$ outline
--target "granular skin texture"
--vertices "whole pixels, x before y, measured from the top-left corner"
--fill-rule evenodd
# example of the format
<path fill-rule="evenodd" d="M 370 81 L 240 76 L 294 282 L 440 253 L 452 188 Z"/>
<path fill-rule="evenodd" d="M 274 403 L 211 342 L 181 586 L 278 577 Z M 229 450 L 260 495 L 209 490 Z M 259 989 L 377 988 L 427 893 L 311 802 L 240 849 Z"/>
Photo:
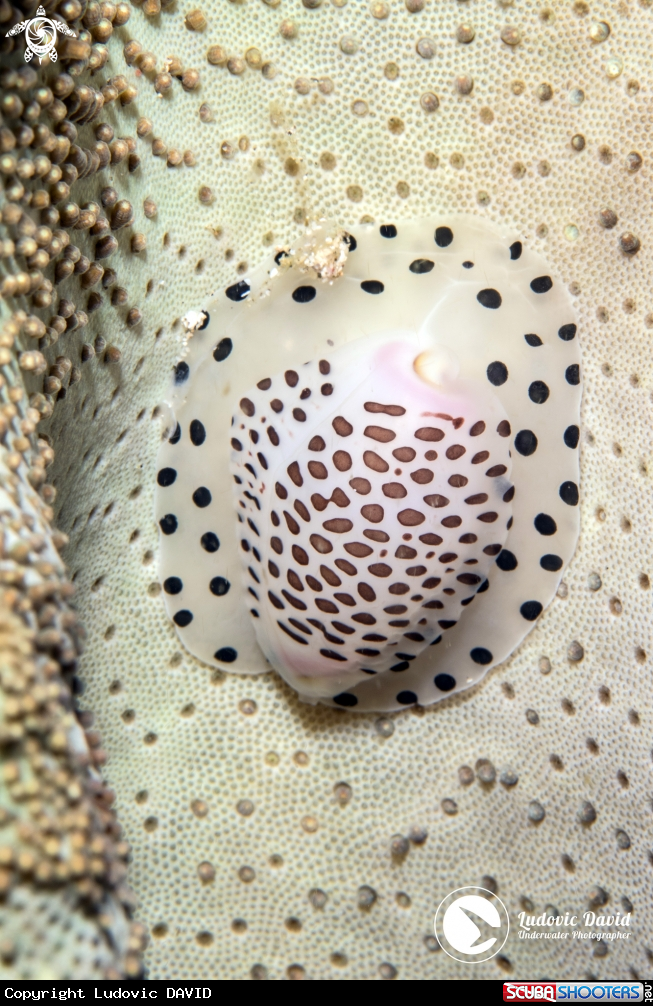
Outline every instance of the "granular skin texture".
<path fill-rule="evenodd" d="M 115 99 L 78 135 L 89 148 L 100 120 L 133 139 L 140 166 L 130 173 L 127 158 L 73 184 L 71 197 L 81 206 L 110 185 L 133 205 L 134 222 L 114 232 L 120 247 L 108 262 L 118 275 L 99 308 L 44 352 L 49 367 L 63 353 L 82 372 L 42 426 L 56 452 L 48 477 L 57 490 L 55 524 L 71 538 L 64 552 L 88 639 L 79 670 L 87 687 L 80 705 L 94 712 L 108 757 L 104 770 L 132 853 L 129 879 L 139 901 L 138 917 L 153 934 L 145 960 L 152 979 L 466 980 L 470 969 L 432 948 L 432 920 L 440 900 L 457 887 L 480 884 L 497 892 L 511 911 L 579 913 L 600 903 L 611 914 L 632 909 L 630 939 L 609 941 L 607 955 L 590 940 L 519 941 L 514 927 L 504 949 L 474 978 L 637 978 L 650 972 L 651 874 L 650 548 L 651 226 L 642 210 L 650 187 L 650 141 L 647 137 L 652 8 L 647 4 L 553 5 L 546 16 L 534 5 L 483 5 L 464 13 L 476 32 L 469 45 L 456 42 L 461 10 L 428 2 L 414 14 L 395 0 L 386 19 L 374 18 L 363 3 L 307 5 L 287 0 L 279 7 L 250 0 L 207 8 L 204 32 L 188 32 L 180 2 L 150 20 L 139 6 L 108 41 L 109 64 L 94 76 L 94 87 L 120 73 L 138 94 L 123 106 Z M 366 219 L 381 225 L 439 212 L 469 211 L 512 227 L 546 258 L 574 296 L 584 365 L 579 546 L 553 603 L 517 653 L 474 690 L 428 709 L 379 718 L 302 705 L 278 677 L 223 675 L 181 652 L 159 595 L 152 501 L 161 424 L 156 410 L 183 345 L 182 315 L 240 278 L 272 248 L 289 246 L 309 220 L 327 215 L 345 228 Z M 153 77 L 124 62 L 122 47 L 132 38 L 155 55 L 159 74 L 168 55 L 199 72 L 199 87 L 187 91 L 173 73 L 170 87 L 158 98 Z M 51 311 L 16 296 L 8 305 L 48 321 L 61 295 L 86 312 L 88 295 L 75 274 L 57 285 Z M 402 857 L 392 856 L 391 843 L 416 825 L 429 833 Z M 481 758 L 496 767 L 494 782 L 460 780 Z M 610 23 L 610 38 L 597 44 L 588 33 L 592 19 Z M 229 55 L 226 66 L 206 62 L 207 48 L 220 44 Z M 95 239 L 71 229 L 72 240 L 92 259 Z M 244 53 L 253 46 L 263 54 L 261 70 L 249 66 Z M 182 158 L 153 156 L 153 136 Z M 436 43 L 432 60 L 417 55 L 420 38 Z M 29 393 L 43 393 L 43 377 L 26 373 Z M 436 92 L 440 107 L 425 113 L 419 97 Z M 296 38 L 279 35 L 281 19 L 293 18 Z M 131 234 L 145 234 L 146 251 L 131 252 Z M 136 138 L 137 117 L 150 118 L 152 131 Z M 459 94 L 454 79 L 472 77 L 472 93 Z M 606 207 L 618 217 L 614 229 L 599 222 Z M 352 792 L 344 806 L 334 790 L 345 782 Z M 351 56 L 339 44 L 344 36 L 359 43 Z M 200 187 L 209 185 L 215 201 L 199 201 Z M 306 95 L 294 86 L 299 76 L 312 82 Z M 391 116 L 403 120 L 401 134 L 387 128 Z M 543 83 L 553 89 L 550 101 L 537 96 Z M 366 116 L 351 112 L 356 101 L 367 103 Z M 154 217 L 142 207 L 148 197 L 157 204 Z M 67 65 L 42 69 L 48 79 Z"/>
<path fill-rule="evenodd" d="M 4 980 L 31 980 L 93 978 L 100 980 L 143 977 L 141 953 L 147 938 L 145 926 L 132 920 L 135 899 L 125 882 L 129 850 L 112 806 L 116 796 L 98 774 L 107 757 L 90 713 L 77 708 L 73 696 L 83 687 L 75 672 L 85 633 L 70 602 L 74 592 L 57 551 L 65 544 L 66 536 L 52 530 L 52 509 L 44 497 L 52 498 L 52 486 L 43 482 L 40 496 L 34 489 L 40 461 L 52 461 L 46 440 L 38 439 L 38 450 L 15 434 L 28 432 L 33 423 L 17 369 L 10 359 L 5 361 L 1 395 L 0 500 L 3 523 L 0 581 L 0 771 L 3 779 L 0 803 L 0 950 Z M 19 313 L 0 327 L 0 336 L 5 354 L 17 335 Z"/>

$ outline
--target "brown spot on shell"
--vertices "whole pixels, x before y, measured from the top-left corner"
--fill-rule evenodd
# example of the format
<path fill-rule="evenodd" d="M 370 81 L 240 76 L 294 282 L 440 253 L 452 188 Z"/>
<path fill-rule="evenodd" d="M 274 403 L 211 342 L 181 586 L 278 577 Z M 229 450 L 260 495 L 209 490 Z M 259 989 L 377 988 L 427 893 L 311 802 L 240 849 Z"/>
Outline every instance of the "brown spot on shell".
<path fill-rule="evenodd" d="M 469 430 L 470 436 L 477 436 L 482 434 L 485 430 L 486 426 L 485 422 L 481 420 L 476 422 Z"/>
<path fill-rule="evenodd" d="M 430 545 L 437 545 L 441 544 L 443 539 L 439 535 L 432 533 L 428 533 L 419 536 L 419 540 L 425 544 Z"/>
<path fill-rule="evenodd" d="M 361 509 L 361 513 L 363 517 L 373 523 L 379 523 L 384 517 L 384 508 L 378 504 L 370 504 L 362 507 Z"/>
<path fill-rule="evenodd" d="M 448 498 L 440 494 L 432 494 L 424 497 L 424 501 L 430 506 L 434 508 L 441 508 L 447 506 L 450 502 Z"/>
<path fill-rule="evenodd" d="M 435 417 L 443 419 L 452 422 L 454 429 L 457 429 L 464 424 L 464 417 L 460 417 L 454 418 L 451 415 L 443 413 L 435 413 Z"/>
<path fill-rule="evenodd" d="M 295 387 L 299 381 L 299 377 L 297 373 L 293 370 L 287 370 L 284 375 L 285 380 L 289 387 Z"/>
<path fill-rule="evenodd" d="M 331 369 L 329 362 L 326 360 L 319 360 L 319 370 L 321 374 L 325 376 L 329 374 Z"/>
<path fill-rule="evenodd" d="M 350 594 L 346 593 L 341 593 L 339 592 L 334 594 L 335 598 L 342 603 L 349 606 L 356 606 L 356 601 Z"/>
<path fill-rule="evenodd" d="M 287 575 L 288 581 L 293 588 L 299 591 L 303 591 L 304 587 L 298 574 L 293 570 L 288 570 Z"/>
<path fill-rule="evenodd" d="M 468 478 L 463 475 L 459 474 L 453 474 L 448 480 L 448 484 L 455 488 L 460 488 L 466 486 L 468 483 Z"/>
<path fill-rule="evenodd" d="M 490 523 L 495 522 L 498 518 L 498 513 L 494 512 L 487 512 L 478 516 L 477 519 L 485 523 Z"/>
<path fill-rule="evenodd" d="M 351 530 L 353 526 L 353 522 L 350 520 L 342 518 L 335 518 L 323 522 L 323 527 L 327 530 L 336 533 L 345 533 Z"/>
<path fill-rule="evenodd" d="M 441 578 L 437 577 L 430 577 L 422 583 L 422 587 L 426 589 L 433 589 L 438 586 L 441 582 Z"/>
<path fill-rule="evenodd" d="M 371 540 L 384 543 L 390 541 L 390 536 L 385 532 L 380 530 L 372 529 L 366 529 L 362 532 L 364 536 Z"/>
<path fill-rule="evenodd" d="M 486 471 L 486 476 L 493 478 L 497 477 L 506 473 L 507 469 L 506 465 L 495 465 Z"/>
<path fill-rule="evenodd" d="M 403 463 L 407 463 L 413 460 L 416 456 L 416 451 L 409 447 L 400 447 L 392 451 L 393 456 L 399 461 Z"/>
<path fill-rule="evenodd" d="M 401 483 L 395 482 L 387 483 L 382 485 L 382 490 L 384 495 L 389 498 L 396 499 L 404 498 L 407 494 L 407 491 Z"/>
<path fill-rule="evenodd" d="M 471 461 L 472 464 L 477 464 L 485 462 L 490 456 L 490 451 L 481 451 L 474 455 Z"/>
<path fill-rule="evenodd" d="M 469 573 L 464 573 L 457 576 L 456 580 L 466 585 L 475 585 L 481 582 L 481 577 L 475 574 Z"/>
<path fill-rule="evenodd" d="M 339 611 L 338 607 L 332 602 L 326 599 L 320 598 L 316 598 L 315 601 L 316 606 L 323 612 L 328 613 L 337 614 Z"/>
<path fill-rule="evenodd" d="M 307 640 L 299 636 L 286 626 L 278 619 L 277 623 L 282 630 L 296 642 L 307 646 Z M 298 621 L 289 617 L 289 621 L 297 627 L 301 627 L 301 624 L 297 622 Z"/>
<path fill-rule="evenodd" d="M 333 502 L 336 505 L 341 508 L 347 507 L 351 502 L 342 489 L 336 487 L 328 501 L 320 494 L 312 494 L 311 501 L 316 510 L 322 511 L 326 508 L 329 502 Z"/>
<path fill-rule="evenodd" d="M 395 552 L 395 557 L 403 559 L 411 559 L 417 557 L 417 552 L 414 548 L 404 545 L 399 545 Z"/>
<path fill-rule="evenodd" d="M 252 417 L 255 413 L 255 407 L 251 400 L 247 398 L 242 398 L 239 403 L 241 409 L 247 417 Z"/>
<path fill-rule="evenodd" d="M 351 435 L 353 431 L 353 427 L 343 416 L 338 416 L 332 421 L 332 425 L 337 434 L 344 437 Z"/>
<path fill-rule="evenodd" d="M 422 427 L 415 431 L 414 436 L 420 440 L 430 442 L 438 442 L 444 438 L 444 431 L 438 428 L 432 427 Z"/>
<path fill-rule="evenodd" d="M 373 602 L 376 598 L 376 594 L 373 588 L 368 584 L 364 582 L 360 582 L 357 587 L 359 595 L 365 600 L 369 602 Z"/>
<path fill-rule="evenodd" d="M 396 435 L 393 431 L 383 427 L 372 425 L 365 427 L 364 435 L 381 443 L 387 443 L 395 439 Z"/>
<path fill-rule="evenodd" d="M 466 449 L 461 445 L 456 444 L 450 446 L 446 451 L 446 457 L 451 460 L 456 460 L 462 456 L 466 453 Z"/>
<path fill-rule="evenodd" d="M 281 600 L 272 592 L 268 590 L 268 597 L 271 602 L 275 608 L 281 610 L 285 608 L 285 606 Z"/>
<path fill-rule="evenodd" d="M 392 573 L 392 567 L 384 563 L 374 563 L 367 567 L 369 571 L 374 576 L 386 578 L 388 576 Z"/>
<path fill-rule="evenodd" d="M 365 410 L 371 413 L 384 413 L 393 416 L 401 416 L 405 414 L 406 409 L 400 406 L 394 405 L 385 405 L 374 402 L 367 402 L 363 405 Z"/>
<path fill-rule="evenodd" d="M 459 537 L 459 542 L 463 544 L 469 544 L 474 543 L 478 540 L 476 535 L 472 533 L 466 533 Z"/>
<path fill-rule="evenodd" d="M 481 504 L 487 502 L 488 498 L 488 494 L 484 493 L 478 493 L 466 498 L 465 503 L 470 505 Z"/>
<path fill-rule="evenodd" d="M 264 391 L 269 390 L 272 382 L 270 378 L 265 378 L 257 383 L 257 388 Z"/>
<path fill-rule="evenodd" d="M 301 565 L 309 565 L 309 558 L 307 553 L 300 545 L 292 544 L 292 554 L 296 561 Z"/>
<path fill-rule="evenodd" d="M 386 473 L 389 469 L 389 465 L 379 455 L 372 451 L 365 451 L 363 455 L 363 459 L 366 466 L 375 471 L 381 473 Z"/>
<path fill-rule="evenodd" d="M 326 649 L 321 649 L 320 653 L 327 658 L 339 661 L 346 661 L 347 658 L 340 654 L 332 650 Z"/>
<path fill-rule="evenodd" d="M 371 490 L 371 484 L 367 479 L 360 477 L 356 477 L 350 480 L 349 485 L 358 493 L 362 495 L 367 495 Z"/>
<path fill-rule="evenodd" d="M 270 401 L 270 406 L 275 413 L 280 413 L 283 409 L 283 403 L 280 399 L 276 399 L 276 398 Z"/>
<path fill-rule="evenodd" d="M 359 542 L 351 542 L 344 545 L 345 550 L 350 554 L 358 558 L 363 558 L 373 553 L 373 549 L 371 547 Z"/>
<path fill-rule="evenodd" d="M 333 462 L 337 470 L 342 472 L 350 469 L 352 465 L 352 459 L 348 452 L 341 450 L 337 450 L 333 456 Z"/>
<path fill-rule="evenodd" d="M 438 557 L 441 563 L 450 563 L 459 557 L 457 554 L 452 552 L 446 552 Z"/>
<path fill-rule="evenodd" d="M 271 443 L 275 446 L 279 446 L 280 440 L 278 434 L 274 428 L 271 426 L 267 428 L 267 434 Z"/>
<path fill-rule="evenodd" d="M 294 461 L 288 466 L 287 470 L 288 474 L 295 485 L 299 487 L 303 486 L 303 479 L 300 470 L 298 462 Z"/>
<path fill-rule="evenodd" d="M 311 460 L 308 463 L 308 468 L 311 476 L 317 479 L 323 480 L 328 477 L 328 471 L 325 465 L 319 461 Z"/>
<path fill-rule="evenodd" d="M 511 428 L 510 423 L 506 420 L 502 420 L 497 427 L 497 431 L 501 437 L 506 437 L 510 436 L 511 432 Z"/>
<path fill-rule="evenodd" d="M 342 582 L 339 576 L 335 572 L 325 565 L 321 565 L 320 570 L 321 574 L 330 586 L 340 586 Z"/>
<path fill-rule="evenodd" d="M 283 550 L 283 544 L 280 538 L 276 536 L 271 538 L 270 544 L 273 550 L 278 554 L 282 554 Z"/>
<path fill-rule="evenodd" d="M 300 408 L 294 408 L 292 414 L 296 421 L 302 422 L 306 422 L 306 413 Z"/>
<path fill-rule="evenodd" d="M 429 469 L 423 468 L 411 473 L 410 478 L 416 483 L 421 485 L 430 483 L 433 478 L 433 472 Z"/>
<path fill-rule="evenodd" d="M 345 634 L 352 634 L 356 631 L 353 627 L 346 625 L 346 624 L 336 620 L 331 623 L 336 630 L 341 632 Z"/>
<path fill-rule="evenodd" d="M 321 386 L 321 394 L 325 396 L 330 396 L 333 392 L 333 385 L 330 383 L 326 383 Z"/>
<path fill-rule="evenodd" d="M 402 595 L 408 592 L 410 589 L 409 585 L 401 582 L 397 582 L 390 585 L 388 589 L 389 593 L 396 595 Z"/>
<path fill-rule="evenodd" d="M 404 526 L 416 526 L 424 522 L 425 516 L 420 512 L 410 508 L 400 511 L 397 516 L 398 522 Z"/>
<path fill-rule="evenodd" d="M 294 518 L 288 512 L 284 510 L 283 513 L 287 525 L 292 534 L 298 535 L 300 531 L 300 527 Z"/>
<path fill-rule="evenodd" d="M 364 612 L 362 613 L 358 613 L 352 616 L 352 620 L 357 622 L 361 624 L 370 625 L 376 624 L 376 619 L 369 613 Z"/>
<path fill-rule="evenodd" d="M 306 506 L 302 501 L 296 500 L 293 504 L 295 511 L 300 514 L 304 521 L 310 522 L 310 514 Z"/>
<path fill-rule="evenodd" d="M 357 575 L 357 570 L 355 566 L 347 560 L 343 559 L 336 559 L 335 564 L 340 570 L 351 576 Z"/>
<path fill-rule="evenodd" d="M 306 577 L 306 581 L 310 588 L 315 591 L 322 591 L 323 587 L 319 580 L 307 573 Z"/>
<path fill-rule="evenodd" d="M 308 445 L 308 449 L 316 452 L 324 450 L 326 446 L 325 442 L 321 436 L 317 435 L 310 440 Z"/>
<path fill-rule="evenodd" d="M 451 528 L 459 527 L 462 523 L 462 519 L 458 516 L 453 516 L 453 515 L 444 518 L 441 522 L 444 527 Z"/>
<path fill-rule="evenodd" d="M 321 554 L 328 554 L 333 550 L 333 546 L 329 540 L 318 534 L 312 534 L 310 537 L 310 543 L 317 552 Z"/>
<path fill-rule="evenodd" d="M 490 556 L 494 556 L 498 554 L 501 550 L 502 546 L 499 544 L 491 544 L 483 548 L 484 553 Z"/>
<path fill-rule="evenodd" d="M 278 481 L 275 485 L 275 491 L 277 496 L 281 499 L 285 499 L 288 497 L 288 493 L 285 487 Z"/>

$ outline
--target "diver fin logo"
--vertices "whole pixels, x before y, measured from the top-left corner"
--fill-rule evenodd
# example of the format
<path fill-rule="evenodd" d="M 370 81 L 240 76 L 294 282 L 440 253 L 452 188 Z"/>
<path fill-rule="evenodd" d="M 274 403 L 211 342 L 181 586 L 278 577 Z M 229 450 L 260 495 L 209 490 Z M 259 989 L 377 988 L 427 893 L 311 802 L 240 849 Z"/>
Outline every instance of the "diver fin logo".
<path fill-rule="evenodd" d="M 478 955 L 489 949 L 497 942 L 496 936 L 489 938 L 480 944 L 476 943 L 481 936 L 481 929 L 472 919 L 473 914 L 495 929 L 501 928 L 501 919 L 497 910 L 492 903 L 477 895 L 467 895 L 458 899 L 450 905 L 446 911 L 443 921 L 443 932 L 453 947 L 461 953 Z"/>
<path fill-rule="evenodd" d="M 495 956 L 503 947 L 509 932 L 509 919 L 507 911 L 501 900 L 490 892 L 480 888 L 463 888 L 448 895 L 439 906 L 434 923 L 436 935 L 443 949 L 453 958 L 468 963 L 479 963 Z"/>

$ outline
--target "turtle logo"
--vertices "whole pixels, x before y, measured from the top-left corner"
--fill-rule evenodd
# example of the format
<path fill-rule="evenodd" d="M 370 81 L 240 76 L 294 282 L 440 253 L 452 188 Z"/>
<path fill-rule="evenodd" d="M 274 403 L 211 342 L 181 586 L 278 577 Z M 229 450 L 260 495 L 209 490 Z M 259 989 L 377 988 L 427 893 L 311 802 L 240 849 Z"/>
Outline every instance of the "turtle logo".
<path fill-rule="evenodd" d="M 57 31 L 68 36 L 77 37 L 75 33 L 62 21 L 48 18 L 44 7 L 39 5 L 34 18 L 20 22 L 11 28 L 5 37 L 16 35 L 24 31 L 26 44 L 25 61 L 28 62 L 36 55 L 41 63 L 44 56 L 49 55 L 51 61 L 56 63 L 57 57 L 56 45 L 57 39 Z"/>

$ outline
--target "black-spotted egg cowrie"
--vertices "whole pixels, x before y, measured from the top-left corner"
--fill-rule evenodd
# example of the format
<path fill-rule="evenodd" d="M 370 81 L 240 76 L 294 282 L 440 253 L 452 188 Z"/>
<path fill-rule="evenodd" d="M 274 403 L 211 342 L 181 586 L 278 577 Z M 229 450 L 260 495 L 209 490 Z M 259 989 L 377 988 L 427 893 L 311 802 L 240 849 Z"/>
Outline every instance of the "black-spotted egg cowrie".
<path fill-rule="evenodd" d="M 235 282 L 204 311 L 173 378 L 168 401 L 173 418 L 157 464 L 156 518 L 160 527 L 160 574 L 166 606 L 185 647 L 202 660 L 238 673 L 260 673 L 273 668 L 304 698 L 358 711 L 395 710 L 417 703 L 426 706 L 473 685 L 517 648 L 555 595 L 564 568 L 574 552 L 579 532 L 579 421 L 581 377 L 577 324 L 569 295 L 541 258 L 518 239 L 475 217 L 453 216 L 445 219 L 315 230 L 295 248 L 281 250 L 258 272 Z"/>

